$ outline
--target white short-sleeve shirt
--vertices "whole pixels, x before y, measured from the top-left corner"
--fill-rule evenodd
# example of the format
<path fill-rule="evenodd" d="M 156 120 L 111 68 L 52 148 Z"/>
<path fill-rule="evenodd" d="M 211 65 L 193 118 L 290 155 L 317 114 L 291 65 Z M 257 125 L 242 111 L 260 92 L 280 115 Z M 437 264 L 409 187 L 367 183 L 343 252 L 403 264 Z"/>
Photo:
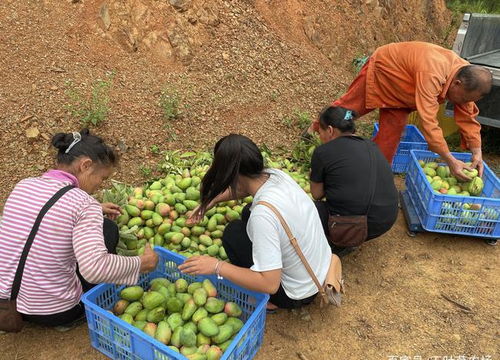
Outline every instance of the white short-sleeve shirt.
<path fill-rule="evenodd" d="M 299 245 L 320 283 L 324 283 L 331 259 L 331 250 L 328 244 L 316 207 L 311 199 L 289 175 L 277 169 L 268 169 L 270 177 L 255 194 L 247 227 L 247 232 L 252 243 L 252 252 L 254 265 L 250 269 L 260 272 L 282 269 L 281 283 L 288 297 L 297 300 L 303 299 L 313 295 L 318 292 L 317 288 L 291 244 L 278 218 L 270 209 L 262 205 L 256 205 L 260 201 L 265 201 L 275 206 L 287 223 L 297 240 Z"/>

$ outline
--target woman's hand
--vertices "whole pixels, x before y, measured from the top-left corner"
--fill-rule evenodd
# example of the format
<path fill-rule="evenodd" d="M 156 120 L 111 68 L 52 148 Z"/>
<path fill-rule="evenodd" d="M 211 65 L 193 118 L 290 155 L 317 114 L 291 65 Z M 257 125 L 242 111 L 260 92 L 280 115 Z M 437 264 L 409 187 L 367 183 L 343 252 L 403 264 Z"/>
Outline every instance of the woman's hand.
<path fill-rule="evenodd" d="M 121 214 L 120 208 L 121 207 L 117 205 L 109 202 L 107 203 L 103 203 L 101 204 L 103 213 L 109 218 L 109 219 L 114 220 Z"/>
<path fill-rule="evenodd" d="M 193 225 L 197 224 L 202 221 L 202 220 L 204 216 L 204 212 L 201 211 L 200 205 L 198 205 L 193 211 L 191 215 L 188 218 L 186 222 L 187 225 Z"/>
<path fill-rule="evenodd" d="M 148 242 L 145 246 L 144 254 L 140 255 L 141 264 L 140 269 L 140 273 L 147 273 L 152 271 L 156 268 L 158 261 L 158 256 L 154 250 L 151 247 L 149 243 Z"/>
<path fill-rule="evenodd" d="M 215 273 L 215 266 L 219 260 L 215 258 L 210 256 L 205 255 L 203 256 L 193 256 L 185 260 L 185 262 L 178 267 L 183 273 L 193 275 L 210 275 Z"/>

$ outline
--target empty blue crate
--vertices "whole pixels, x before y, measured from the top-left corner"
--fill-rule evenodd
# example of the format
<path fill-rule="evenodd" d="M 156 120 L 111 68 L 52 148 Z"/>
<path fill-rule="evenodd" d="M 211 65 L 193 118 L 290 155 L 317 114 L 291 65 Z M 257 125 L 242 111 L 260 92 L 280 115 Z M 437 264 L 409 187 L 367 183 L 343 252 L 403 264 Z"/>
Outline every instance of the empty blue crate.
<path fill-rule="evenodd" d="M 428 146 L 426 141 L 424 137 L 418 128 L 414 125 L 406 125 L 404 132 L 401 137 L 401 140 L 392 163 L 392 169 L 394 173 L 406 173 L 408 165 L 410 161 L 410 150 L 414 149 L 417 150 L 427 150 Z M 379 124 L 375 122 L 373 134 L 372 136 L 375 137 L 379 130 Z"/>
<path fill-rule="evenodd" d="M 428 231 L 495 239 L 500 237 L 500 181 L 484 162 L 484 172 L 482 178 L 484 184 L 483 193 L 479 196 L 448 195 L 437 193 L 432 188 L 426 178 L 423 170 L 418 161 L 421 160 L 425 162 L 436 161 L 443 165 L 447 165 L 439 159 L 439 155 L 429 151 L 411 150 L 411 158 L 406 177 L 406 185 L 410 199 L 416 211 L 423 228 Z M 471 161 L 471 153 L 452 153 L 456 159 L 466 162 Z"/>
<path fill-rule="evenodd" d="M 110 284 L 100 284 L 83 295 L 82 300 L 85 305 L 86 314 L 92 346 L 110 358 L 124 360 L 176 360 L 187 359 L 183 355 L 172 350 L 165 345 L 117 317 L 110 311 L 119 299 L 119 293 L 125 286 Z M 184 262 L 185 258 L 162 248 L 154 248 L 159 256 L 158 266 L 154 272 L 140 276 L 139 285 L 146 288 L 150 280 L 159 277 L 164 277 L 172 281 L 182 278 L 186 279 L 189 283 L 209 278 L 216 287 L 218 292 L 218 297 L 226 301 L 236 302 L 241 308 L 243 312 L 241 318 L 245 323 L 223 355 L 222 360 L 249 360 L 253 358 L 262 344 L 266 317 L 266 304 L 269 299 L 268 295 L 247 290 L 226 280 L 220 280 L 215 276 L 191 276 L 183 274 L 178 270 L 177 266 Z"/>

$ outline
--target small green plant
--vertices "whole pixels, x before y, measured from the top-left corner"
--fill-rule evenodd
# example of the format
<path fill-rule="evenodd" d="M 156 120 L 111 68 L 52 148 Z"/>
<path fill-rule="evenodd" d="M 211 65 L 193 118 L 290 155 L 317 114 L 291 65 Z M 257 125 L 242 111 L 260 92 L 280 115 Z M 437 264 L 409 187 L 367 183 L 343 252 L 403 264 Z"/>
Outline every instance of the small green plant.
<path fill-rule="evenodd" d="M 160 153 L 160 149 L 158 145 L 154 144 L 155 145 L 152 145 L 150 149 L 151 153 L 155 154 L 156 155 Z"/>
<path fill-rule="evenodd" d="M 270 98 L 272 102 L 276 102 L 277 101 L 279 96 L 279 92 L 275 90 L 273 90 L 270 95 Z"/>
<path fill-rule="evenodd" d="M 163 113 L 164 120 L 169 121 L 175 120 L 179 118 L 181 114 L 180 109 L 180 97 L 177 91 L 171 88 L 165 87 L 161 92 L 160 96 L 159 103 Z"/>
<path fill-rule="evenodd" d="M 144 166 L 140 166 L 139 170 L 144 178 L 150 178 L 152 175 L 152 169 L 150 167 Z"/>
<path fill-rule="evenodd" d="M 299 110 L 295 109 L 292 115 L 284 117 L 281 122 L 288 128 L 297 127 L 301 130 L 305 130 L 306 129 L 310 126 L 311 122 L 311 117 L 309 113 L 310 112 L 304 111 Z"/>
<path fill-rule="evenodd" d="M 90 94 L 86 95 L 81 92 L 74 84 L 71 80 L 66 82 L 67 89 L 66 94 L 71 102 L 66 107 L 70 112 L 72 116 L 80 120 L 84 125 L 89 126 L 89 125 L 98 126 L 107 118 L 109 111 L 109 91 L 112 86 L 112 84 L 114 73 L 107 74 L 105 79 L 98 79 L 92 83 Z"/>
<path fill-rule="evenodd" d="M 448 8 L 455 12 L 464 13 L 500 13 L 500 2 L 497 0 L 448 0 L 446 3 Z"/>

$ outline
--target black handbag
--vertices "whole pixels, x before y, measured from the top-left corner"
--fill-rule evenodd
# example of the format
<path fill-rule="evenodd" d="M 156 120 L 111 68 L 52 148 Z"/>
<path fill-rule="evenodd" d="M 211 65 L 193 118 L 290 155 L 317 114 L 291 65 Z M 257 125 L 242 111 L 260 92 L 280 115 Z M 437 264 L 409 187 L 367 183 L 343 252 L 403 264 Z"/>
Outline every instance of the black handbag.
<path fill-rule="evenodd" d="M 25 265 L 28 254 L 41 222 L 44 216 L 51 207 L 68 191 L 75 187 L 72 185 L 68 185 L 57 191 L 47 202 L 42 208 L 35 221 L 35 222 L 27 239 L 21 256 L 19 262 L 14 279 L 12 287 L 10 299 L 0 299 L 0 331 L 19 332 L 24 326 L 22 314 L 17 311 L 16 301 L 20 288 Z"/>

